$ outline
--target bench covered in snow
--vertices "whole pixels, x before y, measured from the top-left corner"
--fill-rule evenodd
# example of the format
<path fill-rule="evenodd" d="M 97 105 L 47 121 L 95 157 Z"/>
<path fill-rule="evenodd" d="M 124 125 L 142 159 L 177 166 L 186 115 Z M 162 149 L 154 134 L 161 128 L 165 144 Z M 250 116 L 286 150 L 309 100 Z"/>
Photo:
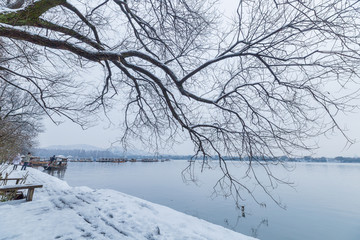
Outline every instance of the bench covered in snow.
<path fill-rule="evenodd" d="M 43 186 L 44 185 L 32 184 L 20 184 L 16 185 L 12 185 L 2 186 L 0 188 L 0 192 L 7 192 L 21 190 L 26 189 L 28 190 L 27 194 L 26 201 L 32 201 L 33 196 L 35 188 L 42 188 Z"/>
<path fill-rule="evenodd" d="M 17 177 L 19 178 L 1 178 L 0 181 L 4 181 L 6 185 L 6 183 L 7 181 L 14 180 L 16 181 L 16 184 L 20 184 L 18 183 L 25 178 L 22 177 Z"/>

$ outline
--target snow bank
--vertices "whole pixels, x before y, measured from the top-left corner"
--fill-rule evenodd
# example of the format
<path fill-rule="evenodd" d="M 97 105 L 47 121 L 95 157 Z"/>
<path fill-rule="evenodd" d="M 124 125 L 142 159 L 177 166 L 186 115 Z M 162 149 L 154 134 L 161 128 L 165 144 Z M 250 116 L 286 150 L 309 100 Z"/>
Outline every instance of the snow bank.
<path fill-rule="evenodd" d="M 188 239 L 194 240 L 227 239 L 248 240 L 255 239 L 222 227 L 176 211 L 166 207 L 118 192 L 104 189 L 94 190 L 87 187 L 71 187 L 65 182 L 35 169 L 29 168 L 29 175 L 27 183 L 37 183 L 45 185 L 40 189 L 36 189 L 32 203 L 22 200 L 0 203 L 0 239 L 32 239 L 36 240 L 47 239 L 117 239 L 155 240 Z M 11 177 L 21 176 L 24 172 L 17 170 L 11 174 Z"/>

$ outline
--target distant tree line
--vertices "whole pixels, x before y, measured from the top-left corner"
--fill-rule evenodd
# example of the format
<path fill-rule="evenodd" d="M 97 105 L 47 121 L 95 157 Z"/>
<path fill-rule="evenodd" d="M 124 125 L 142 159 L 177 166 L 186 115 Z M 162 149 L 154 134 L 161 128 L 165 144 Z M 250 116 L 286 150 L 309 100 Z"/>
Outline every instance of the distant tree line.
<path fill-rule="evenodd" d="M 103 157 L 108 158 L 123 157 L 118 154 L 105 150 L 91 150 L 75 149 L 71 150 L 57 149 L 44 149 L 38 148 L 34 150 L 34 154 L 42 158 L 49 158 L 50 156 L 57 155 L 71 156 L 74 158 L 99 158 Z"/>
<path fill-rule="evenodd" d="M 197 159 L 190 155 L 170 155 L 172 154 L 154 156 L 129 154 L 127 155 L 121 152 L 116 152 L 108 150 L 93 150 L 75 149 L 71 150 L 57 149 L 46 149 L 38 148 L 33 151 L 35 155 L 44 158 L 48 158 L 53 155 L 59 155 L 70 156 L 75 159 L 80 158 L 89 158 L 93 159 L 104 158 L 117 158 L 121 157 L 126 158 L 134 158 L 138 159 L 150 157 L 160 159 L 185 160 L 202 160 L 202 158 Z M 329 162 L 352 163 L 360 163 L 360 157 L 346 157 L 338 156 L 334 158 L 319 157 L 315 157 L 307 156 L 296 158 L 291 158 L 284 156 L 270 158 L 268 157 L 257 157 L 258 161 L 275 162 L 279 161 L 284 162 Z M 235 158 L 227 156 L 223 158 L 227 161 L 249 161 L 245 158 Z M 217 156 L 214 156 L 207 159 L 218 160 Z"/>
<path fill-rule="evenodd" d="M 160 159 L 168 158 L 175 159 L 190 159 L 191 157 L 190 155 L 186 156 L 175 156 L 171 155 L 159 156 L 153 156 L 145 155 L 137 154 L 139 155 L 131 154 L 124 154 L 124 153 L 120 151 L 100 150 L 94 150 L 74 149 L 70 150 L 64 149 L 47 149 L 37 148 L 32 151 L 35 153 L 33 154 L 42 158 L 49 158 L 50 156 L 57 155 L 62 155 L 67 157 L 70 156 L 75 159 L 82 158 L 89 158 L 93 159 L 104 158 L 138 158 L 136 159 L 143 158 L 148 158 L 150 157 Z"/>

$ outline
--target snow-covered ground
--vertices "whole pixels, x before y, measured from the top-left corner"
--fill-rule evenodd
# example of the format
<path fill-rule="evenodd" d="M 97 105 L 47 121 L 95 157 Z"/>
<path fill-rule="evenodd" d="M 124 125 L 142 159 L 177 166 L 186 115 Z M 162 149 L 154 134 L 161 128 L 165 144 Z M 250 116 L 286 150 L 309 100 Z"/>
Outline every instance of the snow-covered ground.
<path fill-rule="evenodd" d="M 29 202 L 21 200 L 0 203 L 0 240 L 20 239 L 35 240 L 60 239 L 74 240 L 81 239 L 111 239 L 162 240 L 181 239 L 196 240 L 233 240 L 246 240 L 255 239 L 228 229 L 176 211 L 172 209 L 112 190 L 104 189 L 93 190 L 87 187 L 71 187 L 65 182 L 35 169 L 28 168 L 29 174 L 27 183 L 33 183 L 44 184 L 43 188 L 35 189 L 33 201 Z M 18 170 L 11 173 L 10 177 L 20 176 L 26 172 Z"/>

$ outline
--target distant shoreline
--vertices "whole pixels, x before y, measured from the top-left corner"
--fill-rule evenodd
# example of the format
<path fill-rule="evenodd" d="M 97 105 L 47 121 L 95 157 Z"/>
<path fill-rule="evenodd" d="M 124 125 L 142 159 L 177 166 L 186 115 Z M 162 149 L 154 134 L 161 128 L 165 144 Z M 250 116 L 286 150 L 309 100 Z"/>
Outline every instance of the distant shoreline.
<path fill-rule="evenodd" d="M 46 159 L 54 155 L 63 155 L 73 159 L 90 159 L 93 161 L 103 158 L 121 158 L 126 160 L 135 159 L 139 160 L 144 159 L 154 159 L 163 160 L 167 159 L 176 160 L 194 160 L 199 161 L 203 160 L 201 157 L 195 158 L 191 155 L 177 155 L 165 154 L 161 155 L 141 154 L 126 154 L 120 151 L 100 150 L 95 150 L 73 149 L 68 150 L 66 149 L 52 149 L 38 148 L 33 150 L 35 156 Z M 333 158 L 321 157 L 314 157 L 308 156 L 293 158 L 289 158 L 285 156 L 280 156 L 272 158 L 266 157 L 254 157 L 253 160 L 256 161 L 268 161 L 297 162 L 307 162 L 340 163 L 360 163 L 360 157 L 348 157 L 338 156 Z M 246 157 L 241 159 L 228 156 L 224 156 L 224 160 L 229 161 L 247 161 L 250 159 Z M 207 160 L 217 160 L 219 159 L 215 156 Z"/>

